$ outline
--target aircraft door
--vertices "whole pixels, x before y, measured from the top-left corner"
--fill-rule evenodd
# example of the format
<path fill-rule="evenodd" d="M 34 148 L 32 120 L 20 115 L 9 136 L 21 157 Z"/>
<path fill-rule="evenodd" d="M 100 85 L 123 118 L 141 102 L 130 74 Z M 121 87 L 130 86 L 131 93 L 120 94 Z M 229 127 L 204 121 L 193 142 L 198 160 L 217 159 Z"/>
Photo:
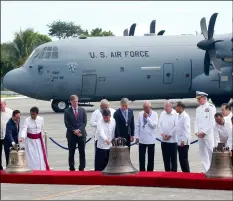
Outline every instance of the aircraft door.
<path fill-rule="evenodd" d="M 82 93 L 82 98 L 90 98 L 94 96 L 96 92 L 96 85 L 97 79 L 97 75 L 93 75 L 93 74 L 91 75 L 82 75 L 82 90 L 81 95 Z"/>
<path fill-rule="evenodd" d="M 174 68 L 172 63 L 167 63 L 163 64 L 163 83 L 166 84 L 171 84 L 173 81 Z"/>

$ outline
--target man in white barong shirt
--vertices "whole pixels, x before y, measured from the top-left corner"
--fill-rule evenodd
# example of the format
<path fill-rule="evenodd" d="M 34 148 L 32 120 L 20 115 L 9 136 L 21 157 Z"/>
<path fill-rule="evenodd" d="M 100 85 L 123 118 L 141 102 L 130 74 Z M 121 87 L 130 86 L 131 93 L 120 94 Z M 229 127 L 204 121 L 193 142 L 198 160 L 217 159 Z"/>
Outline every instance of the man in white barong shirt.
<path fill-rule="evenodd" d="M 101 100 L 100 104 L 100 108 L 95 110 L 92 114 L 90 122 L 90 124 L 94 129 L 94 134 L 95 148 L 96 150 L 97 142 L 97 135 L 96 137 L 97 131 L 96 133 L 97 129 L 97 122 L 103 118 L 102 115 L 102 111 L 105 109 L 109 109 L 111 113 L 112 118 L 113 116 L 115 111 L 116 110 L 109 107 L 109 103 L 108 100 L 104 99 L 102 100 Z"/>
<path fill-rule="evenodd" d="M 179 101 L 176 105 L 176 111 L 178 114 L 176 121 L 176 127 L 175 131 L 177 139 L 178 150 L 179 156 L 179 160 L 181 168 L 183 172 L 190 172 L 189 162 L 188 158 L 188 154 L 191 137 L 191 131 L 190 120 L 190 116 L 186 113 L 185 108 L 185 106 L 183 102 Z"/>
<path fill-rule="evenodd" d="M 215 123 L 214 130 L 214 144 L 216 148 L 219 142 L 224 143 L 227 148 L 228 146 L 231 151 L 233 149 L 232 144 L 232 123 L 225 119 L 221 113 L 216 113 L 214 117 L 215 117 L 216 125 Z"/>
<path fill-rule="evenodd" d="M 92 128 L 93 126 L 94 130 L 94 139 L 95 149 L 95 153 L 96 155 L 97 141 L 97 137 L 98 139 L 97 132 L 97 122 L 101 120 L 103 118 L 102 115 L 102 111 L 105 109 L 109 109 L 111 113 L 112 118 L 115 112 L 115 109 L 110 108 L 109 105 L 110 105 L 108 100 L 106 99 L 102 99 L 104 100 L 101 100 L 100 104 L 100 108 L 95 110 L 92 114 L 91 117 L 90 124 Z M 94 163 L 94 166 L 96 166 L 95 164 L 96 160 Z M 96 159 L 96 156 L 95 157 Z"/>
<path fill-rule="evenodd" d="M 115 128 L 116 126 L 115 119 L 111 117 L 111 113 L 109 109 L 104 109 L 102 112 L 103 117 L 97 124 L 97 136 L 98 136 L 96 153 L 95 158 L 96 163 L 95 164 L 95 171 L 103 171 L 107 165 L 108 164 L 110 148 L 112 144 L 111 143 L 111 142 L 115 135 Z"/>
<path fill-rule="evenodd" d="M 22 143 L 25 139 L 25 152 L 26 158 L 28 165 L 29 168 L 33 170 L 50 170 L 50 169 L 47 158 L 45 147 L 43 140 L 44 128 L 44 121 L 43 117 L 38 116 L 39 110 L 37 107 L 31 107 L 30 112 L 31 116 L 25 119 L 22 130 L 20 134 L 21 137 L 20 140 Z"/>
<path fill-rule="evenodd" d="M 162 142 L 161 141 L 162 157 L 163 155 L 164 168 L 166 172 L 172 171 L 173 172 L 177 172 L 177 139 L 175 131 L 176 125 L 177 113 L 173 108 L 173 103 L 169 101 L 166 101 L 164 105 L 164 111 L 161 112 L 159 119 L 159 124 L 158 124 L 160 132 L 161 137 L 160 138 Z"/>
<path fill-rule="evenodd" d="M 230 104 L 225 103 L 223 104 L 222 104 L 221 108 L 222 114 L 225 120 L 229 122 L 231 122 L 232 115 L 231 108 Z"/>
<path fill-rule="evenodd" d="M 136 143 L 139 144 L 139 167 L 140 171 L 153 171 L 154 169 L 154 161 L 155 149 L 156 135 L 156 131 L 155 133 L 158 123 L 158 116 L 157 112 L 156 112 L 151 109 L 151 103 L 148 101 L 144 101 L 143 107 L 143 111 L 139 112 L 138 117 L 135 128 L 135 133 Z M 148 156 L 147 165 L 147 170 L 145 167 L 145 159 L 146 151 Z"/>
<path fill-rule="evenodd" d="M 13 110 L 12 110 L 6 106 L 6 101 L 3 99 L 1 99 L 0 108 L 1 106 L 1 120 L 0 120 L 1 122 L 0 133 L 1 131 L 0 136 L 1 134 L 0 143 L 0 170 L 3 170 L 2 163 L 2 153 L 4 141 L 6 130 L 6 125 L 8 121 L 12 116 Z"/>

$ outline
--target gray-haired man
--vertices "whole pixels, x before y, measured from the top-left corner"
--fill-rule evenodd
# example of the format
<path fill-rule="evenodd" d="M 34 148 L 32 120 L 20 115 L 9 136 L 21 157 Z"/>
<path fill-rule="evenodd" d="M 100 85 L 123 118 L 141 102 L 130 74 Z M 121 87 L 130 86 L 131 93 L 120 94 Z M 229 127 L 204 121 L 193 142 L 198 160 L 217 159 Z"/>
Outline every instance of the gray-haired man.
<path fill-rule="evenodd" d="M 1 111 L 1 125 L 0 129 L 1 128 L 0 132 L 1 136 L 0 141 L 0 170 L 3 170 L 2 163 L 2 154 L 3 144 L 5 136 L 6 129 L 6 125 L 8 121 L 12 116 L 13 111 L 10 109 L 6 107 L 6 101 L 3 99 L 1 99 L 1 105 L 0 103 Z"/>
<path fill-rule="evenodd" d="M 127 141 L 126 145 L 130 148 L 130 144 L 134 141 L 134 133 L 135 127 L 133 110 L 128 108 L 129 104 L 129 100 L 126 98 L 122 98 L 120 104 L 121 104 L 121 108 L 118 109 L 114 114 L 114 118 L 116 122 L 115 137 L 116 138 L 121 137 L 126 139 Z"/>
<path fill-rule="evenodd" d="M 109 105 L 110 105 L 107 99 L 102 99 L 104 100 L 101 100 L 100 104 L 100 108 L 95 110 L 92 114 L 90 122 L 90 124 L 94 129 L 94 137 L 95 149 L 95 153 L 96 155 L 97 143 L 98 138 L 97 131 L 97 124 L 101 119 L 102 121 L 103 115 L 102 117 L 102 112 L 104 109 L 108 109 L 110 111 L 112 118 L 114 113 L 115 113 L 115 109 L 110 108 Z"/>

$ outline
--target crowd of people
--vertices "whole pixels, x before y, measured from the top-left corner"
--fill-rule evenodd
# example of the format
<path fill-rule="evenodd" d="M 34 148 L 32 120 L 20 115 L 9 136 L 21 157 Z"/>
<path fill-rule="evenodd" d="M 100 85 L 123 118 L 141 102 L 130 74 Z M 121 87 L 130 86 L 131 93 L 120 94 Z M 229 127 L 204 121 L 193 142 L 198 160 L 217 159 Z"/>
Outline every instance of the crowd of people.
<path fill-rule="evenodd" d="M 180 167 L 183 172 L 190 172 L 189 159 L 189 148 L 191 140 L 191 122 L 190 117 L 186 110 L 185 104 L 180 101 L 175 104 L 169 101 L 164 102 L 164 109 L 159 116 L 156 111 L 153 110 L 149 101 L 144 101 L 143 105 L 143 109 L 135 119 L 133 110 L 129 108 L 129 99 L 123 98 L 120 102 L 120 108 L 116 110 L 110 107 L 108 100 L 104 99 L 100 102 L 100 108 L 93 112 L 89 123 L 93 129 L 95 152 L 94 171 L 100 171 L 104 170 L 108 163 L 110 149 L 112 145 L 112 139 L 120 137 L 126 139 L 126 146 L 130 149 L 131 143 L 135 141 L 138 145 L 139 159 L 139 171 L 154 171 L 155 144 L 156 142 L 156 130 L 159 130 L 164 167 L 165 171 L 177 172 L 178 163 L 177 158 L 179 159 Z M 9 162 L 10 147 L 16 147 L 19 142 L 25 142 L 25 150 L 26 158 L 29 168 L 33 170 L 50 170 L 46 154 L 45 146 L 43 140 L 44 121 L 43 117 L 39 116 L 39 109 L 35 107 L 30 108 L 30 117 L 26 118 L 23 123 L 22 129 L 20 129 L 20 111 L 7 108 L 5 100 L 1 99 L 1 142 L 0 146 L 1 164 L 1 170 L 3 169 L 2 164 L 2 150 L 4 145 L 6 164 L 7 166 Z M 221 113 L 217 112 L 215 106 L 207 101 L 208 94 L 201 92 L 197 92 L 196 97 L 200 105 L 196 108 L 196 114 L 194 126 L 194 131 L 198 140 L 200 157 L 203 167 L 203 172 L 206 173 L 210 167 L 212 158 L 213 148 L 217 146 L 219 142 L 224 143 L 231 151 L 231 157 L 233 152 L 232 139 L 232 132 L 233 118 L 230 105 L 224 103 L 221 108 Z M 69 153 L 68 163 L 70 171 L 76 171 L 74 158 L 77 145 L 79 153 L 79 171 L 84 171 L 86 165 L 85 146 L 87 134 L 86 129 L 87 123 L 87 115 L 85 109 L 78 106 L 78 97 L 75 95 L 70 95 L 70 107 L 64 111 L 64 122 L 66 129 L 66 135 Z M 146 166 L 146 152 L 148 158 Z"/>

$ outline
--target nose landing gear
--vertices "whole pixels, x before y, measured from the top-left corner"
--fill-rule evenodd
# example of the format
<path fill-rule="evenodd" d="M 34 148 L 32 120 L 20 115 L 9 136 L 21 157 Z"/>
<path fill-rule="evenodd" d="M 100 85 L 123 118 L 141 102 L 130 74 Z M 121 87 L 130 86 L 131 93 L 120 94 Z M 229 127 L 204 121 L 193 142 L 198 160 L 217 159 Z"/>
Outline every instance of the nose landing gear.
<path fill-rule="evenodd" d="M 58 113 L 62 113 L 69 107 L 69 103 L 68 101 L 58 100 L 53 100 L 51 104 L 51 106 L 54 112 Z"/>

